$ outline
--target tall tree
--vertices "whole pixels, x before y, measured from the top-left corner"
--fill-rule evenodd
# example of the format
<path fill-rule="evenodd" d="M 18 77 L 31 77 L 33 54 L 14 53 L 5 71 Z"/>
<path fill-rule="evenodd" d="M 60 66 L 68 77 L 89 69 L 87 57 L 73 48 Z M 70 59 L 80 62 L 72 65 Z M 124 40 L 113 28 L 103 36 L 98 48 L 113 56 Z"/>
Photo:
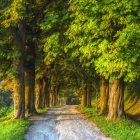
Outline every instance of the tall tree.
<path fill-rule="evenodd" d="M 139 71 L 138 67 L 139 59 L 139 26 L 138 22 L 139 8 L 139 4 L 138 0 L 132 1 L 128 0 L 116 1 L 111 0 L 109 1 L 104 0 L 98 1 L 94 0 L 92 1 L 84 0 L 80 1 L 76 0 L 76 1 L 70 0 L 70 10 L 72 11 L 72 15 L 73 21 L 67 33 L 71 41 L 70 47 L 74 46 L 77 50 L 77 52 L 82 53 L 81 59 L 87 60 L 87 65 L 94 64 L 95 65 L 95 69 L 101 76 L 105 76 L 107 80 L 110 76 L 110 83 L 113 82 L 110 86 L 109 102 L 111 105 L 109 105 L 109 110 L 108 119 L 112 119 L 123 115 L 123 111 L 119 112 L 120 109 L 117 109 L 117 113 L 111 116 L 110 117 L 111 112 L 115 109 L 111 107 L 113 104 L 122 110 L 123 110 L 123 103 L 119 105 L 119 101 L 123 102 L 123 91 L 122 77 L 124 81 L 125 80 L 133 80 L 139 76 Z M 118 101 L 110 101 L 115 98 Z M 114 87 L 116 83 L 116 89 Z M 116 90 L 120 88 L 122 90 Z"/>
<path fill-rule="evenodd" d="M 24 18 L 24 2 L 22 1 L 12 1 L 5 5 L 3 11 L 4 19 L 2 23 L 8 29 L 12 36 L 14 46 L 13 49 L 17 55 L 16 54 L 13 60 L 13 64 L 14 80 L 14 118 L 24 118 L 25 116 L 25 95 L 24 74 L 24 55 L 25 37 Z"/>
<path fill-rule="evenodd" d="M 109 80 L 106 80 L 105 77 L 100 77 L 100 113 L 98 114 L 102 115 L 106 115 L 108 111 L 108 105 L 109 91 Z"/>

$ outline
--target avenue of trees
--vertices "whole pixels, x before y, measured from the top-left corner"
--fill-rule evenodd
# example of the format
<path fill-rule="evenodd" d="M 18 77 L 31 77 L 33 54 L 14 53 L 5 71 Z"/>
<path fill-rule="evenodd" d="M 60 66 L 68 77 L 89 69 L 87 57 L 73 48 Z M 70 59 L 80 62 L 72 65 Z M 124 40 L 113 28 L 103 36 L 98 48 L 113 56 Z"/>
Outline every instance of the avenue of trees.
<path fill-rule="evenodd" d="M 107 119 L 110 120 L 124 115 L 124 91 L 126 83 L 129 83 L 135 81 L 139 81 L 140 71 L 140 11 L 140 4 L 139 0 L 56 0 L 0 0 L 0 79 L 5 87 L 9 86 L 9 89 L 13 91 L 12 97 L 14 101 L 14 119 L 23 118 L 28 115 L 36 113 L 36 109 L 55 106 L 59 104 L 59 96 L 76 97 L 81 97 L 81 103 L 83 107 L 91 107 L 92 96 L 97 96 L 98 91 L 100 94 L 100 110 L 99 115 L 107 115 Z M 74 95 L 70 94 L 74 91 Z"/>

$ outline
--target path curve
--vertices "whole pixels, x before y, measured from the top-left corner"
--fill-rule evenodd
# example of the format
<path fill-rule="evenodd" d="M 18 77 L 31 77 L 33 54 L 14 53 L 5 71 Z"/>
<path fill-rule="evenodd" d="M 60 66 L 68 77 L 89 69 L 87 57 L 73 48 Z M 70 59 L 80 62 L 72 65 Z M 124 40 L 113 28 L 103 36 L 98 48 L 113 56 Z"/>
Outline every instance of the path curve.
<path fill-rule="evenodd" d="M 30 126 L 28 131 L 25 135 L 25 139 L 28 140 L 111 140 L 110 138 L 105 136 L 96 126 L 95 124 L 90 121 L 81 113 L 75 109 L 75 106 L 63 106 L 65 107 L 53 108 L 47 111 L 48 112 L 41 115 L 39 115 L 33 116 L 29 118 L 32 122 L 33 120 L 33 125 Z"/>

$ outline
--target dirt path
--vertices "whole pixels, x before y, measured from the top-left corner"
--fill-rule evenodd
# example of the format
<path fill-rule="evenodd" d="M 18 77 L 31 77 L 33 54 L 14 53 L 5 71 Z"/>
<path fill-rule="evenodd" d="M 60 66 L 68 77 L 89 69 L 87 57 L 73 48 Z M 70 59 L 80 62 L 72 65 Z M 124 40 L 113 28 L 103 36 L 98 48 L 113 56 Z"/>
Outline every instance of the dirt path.
<path fill-rule="evenodd" d="M 55 108 L 54 108 L 50 110 L 46 113 L 42 115 L 34 116 L 33 116 L 29 119 L 33 121 L 33 125 L 30 127 L 28 132 L 26 133 L 25 138 L 27 140 L 111 140 L 111 139 L 107 137 L 91 122 L 87 120 L 87 118 L 80 113 L 75 109 L 75 106 L 63 106 L 65 107 Z"/>

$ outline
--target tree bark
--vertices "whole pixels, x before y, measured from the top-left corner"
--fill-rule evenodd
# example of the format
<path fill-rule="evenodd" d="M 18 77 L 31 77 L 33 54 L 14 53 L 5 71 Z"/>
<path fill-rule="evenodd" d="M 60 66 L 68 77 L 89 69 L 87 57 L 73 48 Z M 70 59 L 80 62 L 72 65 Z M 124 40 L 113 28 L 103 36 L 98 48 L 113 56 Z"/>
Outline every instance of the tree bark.
<path fill-rule="evenodd" d="M 36 113 L 35 104 L 35 89 L 34 91 L 35 87 L 35 72 L 33 71 L 31 72 L 26 72 L 25 75 L 25 113 L 27 117 L 29 114 L 33 114 Z"/>
<path fill-rule="evenodd" d="M 22 69 L 23 68 L 21 64 L 21 60 L 14 60 L 15 71 L 17 71 L 16 76 L 17 74 L 17 76 L 14 77 L 14 119 L 25 118 L 25 93 L 24 78 L 24 72 L 23 70 L 19 70 L 18 72 L 18 69 Z"/>
<path fill-rule="evenodd" d="M 25 73 L 25 116 L 28 116 L 29 112 L 30 104 L 30 90 L 29 86 L 30 82 L 30 78 L 29 73 Z"/>
<path fill-rule="evenodd" d="M 87 89 L 87 103 L 86 107 L 89 108 L 91 107 L 91 103 L 92 93 L 91 86 L 88 86 Z"/>
<path fill-rule="evenodd" d="M 98 94 L 96 90 L 95 89 L 96 95 L 96 111 L 98 111 Z"/>
<path fill-rule="evenodd" d="M 55 106 L 58 105 L 58 97 L 60 86 L 59 84 L 56 88 L 55 93 Z"/>
<path fill-rule="evenodd" d="M 51 92 L 50 95 L 50 107 L 53 107 L 54 105 L 54 93 Z"/>
<path fill-rule="evenodd" d="M 108 103 L 109 89 L 109 81 L 104 78 L 106 77 L 101 77 L 100 80 L 100 111 L 99 115 L 103 115 L 107 114 L 108 108 Z"/>
<path fill-rule="evenodd" d="M 51 91 L 50 98 L 50 106 L 52 107 L 53 106 L 57 106 L 58 104 L 58 95 L 60 86 L 56 86 L 53 91 L 52 93 Z"/>
<path fill-rule="evenodd" d="M 43 83 L 42 79 L 38 79 L 37 81 L 36 94 L 36 107 L 37 109 L 42 108 L 42 98 L 43 90 L 42 92 L 43 87 Z"/>
<path fill-rule="evenodd" d="M 111 83 L 109 85 L 109 110 L 107 118 L 107 120 L 110 120 L 115 119 L 124 115 L 124 84 L 122 79 L 119 79 L 115 80 Z"/>
<path fill-rule="evenodd" d="M 49 107 L 49 82 L 47 77 L 44 77 L 43 82 L 43 87 L 44 101 L 44 107 Z"/>
<path fill-rule="evenodd" d="M 32 41 L 28 41 L 26 44 L 25 53 L 26 51 L 26 57 L 24 61 L 25 73 L 25 100 L 26 98 L 25 102 L 25 106 L 26 116 L 29 114 L 33 114 L 36 113 L 35 104 L 35 56 L 36 58 L 35 51 L 35 45 Z M 27 58 L 29 59 L 26 59 Z"/>
<path fill-rule="evenodd" d="M 23 25 L 22 23 L 19 23 L 19 27 L 15 28 L 11 28 L 11 34 L 12 32 L 15 48 L 15 49 L 20 55 L 20 56 L 15 58 L 13 63 L 14 67 L 13 66 L 14 70 L 14 115 L 14 119 L 25 118 L 25 93 L 24 76 L 24 39 L 25 37 Z"/>
<path fill-rule="evenodd" d="M 82 95 L 82 106 L 85 107 L 87 106 L 87 87 L 85 87 Z"/>

